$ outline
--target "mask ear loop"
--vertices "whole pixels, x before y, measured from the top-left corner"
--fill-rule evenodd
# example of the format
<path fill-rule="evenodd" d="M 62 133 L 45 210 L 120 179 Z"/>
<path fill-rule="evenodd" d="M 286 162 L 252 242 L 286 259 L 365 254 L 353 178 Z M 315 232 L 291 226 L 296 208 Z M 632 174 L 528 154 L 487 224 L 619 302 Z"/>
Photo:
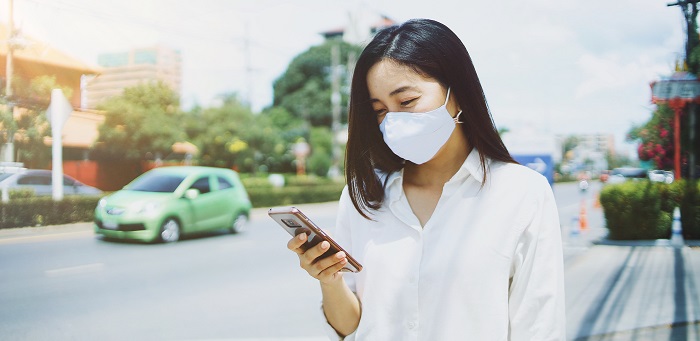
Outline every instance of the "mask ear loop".
<path fill-rule="evenodd" d="M 459 120 L 459 117 L 462 113 L 461 109 L 454 118 L 453 116 L 453 119 L 455 123 L 456 124 L 460 124 L 465 122 Z"/>

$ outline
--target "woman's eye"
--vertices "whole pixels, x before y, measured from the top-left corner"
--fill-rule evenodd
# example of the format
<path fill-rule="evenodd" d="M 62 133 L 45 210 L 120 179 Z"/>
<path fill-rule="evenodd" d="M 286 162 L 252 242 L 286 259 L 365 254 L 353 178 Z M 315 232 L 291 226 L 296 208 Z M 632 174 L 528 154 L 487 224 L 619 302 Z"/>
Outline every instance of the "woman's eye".
<path fill-rule="evenodd" d="M 375 114 L 378 115 L 384 115 L 386 113 L 386 109 L 377 109 L 376 111 L 375 109 Z"/>
<path fill-rule="evenodd" d="M 415 98 L 405 101 L 401 102 L 401 106 L 407 106 L 409 105 L 417 99 Z"/>

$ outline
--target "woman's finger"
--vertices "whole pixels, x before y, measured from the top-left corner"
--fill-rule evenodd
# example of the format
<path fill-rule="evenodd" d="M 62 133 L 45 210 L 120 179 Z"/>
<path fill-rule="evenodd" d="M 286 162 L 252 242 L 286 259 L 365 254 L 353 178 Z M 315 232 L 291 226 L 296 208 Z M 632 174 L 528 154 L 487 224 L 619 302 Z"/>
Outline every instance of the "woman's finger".
<path fill-rule="evenodd" d="M 318 257 L 322 255 L 326 252 L 327 252 L 330 247 L 330 243 L 329 242 L 324 240 L 313 247 L 307 250 L 303 255 L 303 256 L 308 263 L 314 263 Z"/>
<path fill-rule="evenodd" d="M 316 277 L 319 281 L 323 282 L 327 282 L 336 279 L 338 275 L 337 275 L 340 270 L 347 264 L 347 258 L 344 257 L 338 261 L 334 264 L 320 272 Z M 332 256 L 327 258 L 333 258 Z"/>
<path fill-rule="evenodd" d="M 288 249 L 289 249 L 300 255 L 304 253 L 304 251 L 301 247 L 307 240 L 307 235 L 304 233 L 302 233 L 289 240 L 287 244 Z"/>
<path fill-rule="evenodd" d="M 331 267 L 344 260 L 345 260 L 346 256 L 344 252 L 341 251 L 334 254 L 324 258 L 318 260 L 310 266 L 313 270 L 309 272 L 313 272 L 316 276 L 327 269 Z"/>

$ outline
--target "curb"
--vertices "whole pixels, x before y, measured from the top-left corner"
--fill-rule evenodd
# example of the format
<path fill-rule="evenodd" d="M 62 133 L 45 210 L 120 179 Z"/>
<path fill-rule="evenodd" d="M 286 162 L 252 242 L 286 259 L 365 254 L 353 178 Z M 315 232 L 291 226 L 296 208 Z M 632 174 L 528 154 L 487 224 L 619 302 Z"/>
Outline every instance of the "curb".
<path fill-rule="evenodd" d="M 631 246 L 654 247 L 675 247 L 669 239 L 645 240 L 616 240 L 602 239 L 597 241 L 593 241 L 593 245 L 620 246 Z M 688 247 L 700 247 L 700 240 L 685 240 L 683 246 Z"/>

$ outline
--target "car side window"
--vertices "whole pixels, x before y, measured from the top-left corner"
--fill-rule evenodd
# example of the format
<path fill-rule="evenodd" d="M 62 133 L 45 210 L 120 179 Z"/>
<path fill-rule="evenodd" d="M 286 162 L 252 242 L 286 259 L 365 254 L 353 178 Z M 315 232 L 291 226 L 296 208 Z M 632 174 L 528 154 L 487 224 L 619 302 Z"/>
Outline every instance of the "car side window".
<path fill-rule="evenodd" d="M 217 177 L 218 181 L 218 189 L 221 190 L 226 189 L 234 187 L 233 186 L 229 181 L 221 177 Z"/>
<path fill-rule="evenodd" d="M 38 175 L 28 175 L 20 177 L 17 181 L 17 185 L 51 185 L 51 177 L 44 176 Z"/>
<path fill-rule="evenodd" d="M 76 181 L 73 180 L 65 176 L 64 175 L 63 181 L 63 185 L 66 186 L 72 186 L 77 185 Z"/>
<path fill-rule="evenodd" d="M 200 194 L 203 194 L 208 193 L 211 191 L 208 177 L 202 177 L 193 183 L 190 188 L 197 189 L 199 190 Z"/>

